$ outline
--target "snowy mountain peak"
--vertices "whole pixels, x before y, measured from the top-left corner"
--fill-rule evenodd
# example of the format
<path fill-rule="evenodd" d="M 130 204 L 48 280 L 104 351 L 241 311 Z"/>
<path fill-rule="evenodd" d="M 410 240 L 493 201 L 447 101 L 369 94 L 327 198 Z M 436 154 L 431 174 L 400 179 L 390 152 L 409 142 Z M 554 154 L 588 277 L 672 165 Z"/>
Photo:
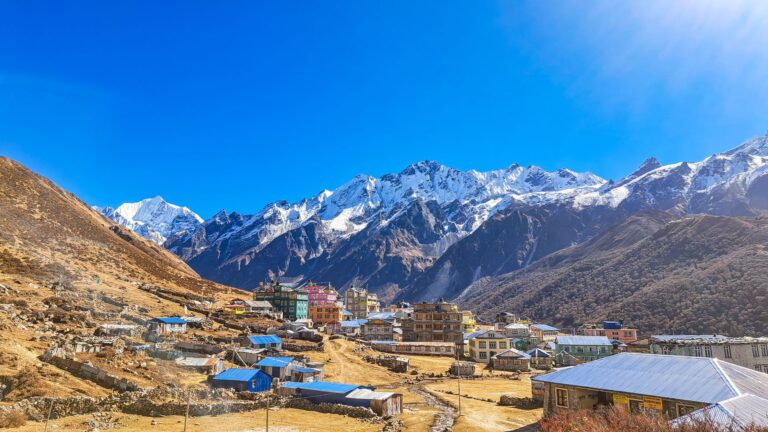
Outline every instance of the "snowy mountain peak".
<path fill-rule="evenodd" d="M 158 244 L 164 243 L 167 238 L 176 233 L 183 231 L 192 232 L 203 223 L 203 219 L 188 208 L 168 203 L 160 195 L 137 202 L 122 204 L 116 208 L 106 207 L 102 208 L 93 207 L 108 218 Z"/>

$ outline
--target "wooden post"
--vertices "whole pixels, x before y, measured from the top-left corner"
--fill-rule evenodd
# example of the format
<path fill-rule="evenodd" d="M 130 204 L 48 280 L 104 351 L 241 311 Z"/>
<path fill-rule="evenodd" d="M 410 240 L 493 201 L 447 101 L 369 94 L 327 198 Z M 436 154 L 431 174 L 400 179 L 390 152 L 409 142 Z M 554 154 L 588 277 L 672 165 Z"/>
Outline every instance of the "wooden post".
<path fill-rule="evenodd" d="M 48 411 L 44 428 L 44 432 L 47 432 L 50 418 L 51 417 L 55 399 L 55 389 L 52 394 L 51 403 Z"/>
<path fill-rule="evenodd" d="M 188 389 L 187 391 L 186 410 L 184 422 L 184 432 L 187 432 L 187 425 L 189 416 L 190 408 L 190 390 Z"/>
<path fill-rule="evenodd" d="M 271 396 L 267 395 L 267 399 L 266 418 L 266 431 L 264 432 L 269 432 L 269 419 L 270 401 L 270 397 Z"/>

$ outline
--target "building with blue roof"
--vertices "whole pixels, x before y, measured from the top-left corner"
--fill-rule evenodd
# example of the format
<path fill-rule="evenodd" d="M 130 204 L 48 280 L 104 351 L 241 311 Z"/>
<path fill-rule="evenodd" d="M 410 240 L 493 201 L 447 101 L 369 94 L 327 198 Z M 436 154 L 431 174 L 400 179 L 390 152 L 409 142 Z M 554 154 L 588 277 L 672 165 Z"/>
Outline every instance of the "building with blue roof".
<path fill-rule="evenodd" d="M 286 380 L 290 378 L 292 373 L 293 368 L 298 367 L 298 364 L 295 362 L 293 357 L 265 357 L 255 364 L 255 367 L 263 371 L 268 375 L 274 378 L 278 378 L 281 380 Z"/>
<path fill-rule="evenodd" d="M 525 353 L 530 356 L 530 363 L 531 367 L 541 370 L 547 370 L 552 369 L 553 365 L 553 359 L 551 355 L 545 351 L 538 348 L 533 348 Z"/>
<path fill-rule="evenodd" d="M 559 332 L 558 328 L 545 324 L 531 324 L 529 327 L 530 337 L 532 344 L 537 344 L 541 342 L 549 342 L 553 341 L 557 336 Z"/>
<path fill-rule="evenodd" d="M 232 368 L 224 371 L 214 376 L 210 382 L 213 388 L 225 388 L 232 389 L 239 391 L 257 392 L 268 391 L 271 389 L 272 378 L 260 369 Z"/>
<path fill-rule="evenodd" d="M 157 317 L 150 320 L 150 332 L 151 332 L 157 335 L 180 333 L 186 333 L 188 322 L 182 318 L 178 317 Z"/>
<path fill-rule="evenodd" d="M 361 328 L 369 320 L 363 319 L 356 319 L 354 320 L 349 320 L 340 322 L 339 326 L 341 333 L 347 336 L 359 336 L 361 333 Z"/>
<path fill-rule="evenodd" d="M 278 390 L 281 395 L 306 398 L 314 403 L 325 403 L 364 407 L 370 408 L 379 415 L 383 416 L 400 414 L 402 407 L 402 395 L 397 393 L 383 392 L 376 392 L 374 388 L 369 386 L 319 381 L 305 383 L 301 382 L 285 382 Z"/>
<path fill-rule="evenodd" d="M 246 337 L 243 343 L 244 346 L 257 349 L 269 349 L 282 350 L 282 340 L 279 336 L 275 335 L 251 335 Z"/>
<path fill-rule="evenodd" d="M 633 412 L 649 410 L 675 418 L 716 403 L 747 394 L 768 398 L 768 374 L 712 358 L 630 353 L 621 353 L 616 355 L 531 378 L 533 382 L 543 384 L 543 398 L 545 415 L 568 409 L 593 409 L 600 406 L 621 405 Z"/>

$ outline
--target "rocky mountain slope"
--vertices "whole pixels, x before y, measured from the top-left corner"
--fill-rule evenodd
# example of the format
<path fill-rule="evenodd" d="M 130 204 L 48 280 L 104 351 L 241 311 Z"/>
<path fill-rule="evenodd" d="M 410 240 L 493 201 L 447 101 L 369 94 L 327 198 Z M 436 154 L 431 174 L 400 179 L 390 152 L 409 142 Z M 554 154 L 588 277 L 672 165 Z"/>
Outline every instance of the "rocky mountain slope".
<path fill-rule="evenodd" d="M 677 216 L 697 213 L 737 216 L 756 216 L 768 210 L 768 137 L 751 139 L 738 147 L 699 162 L 662 165 L 651 157 L 632 173 L 616 181 L 606 181 L 590 173 L 575 173 L 565 169 L 549 172 L 536 167 L 511 166 L 502 170 L 486 172 L 460 171 L 429 161 L 414 164 L 397 174 L 390 174 L 380 177 L 358 176 L 339 188 L 293 204 L 277 201 L 255 215 L 221 212 L 194 229 L 184 229 L 170 235 L 165 245 L 206 278 L 248 289 L 273 276 L 291 280 L 327 280 L 342 288 L 354 283 L 366 285 L 385 299 L 422 300 L 457 297 L 473 282 L 484 277 L 504 274 L 527 266 L 552 253 L 590 239 L 643 210 L 656 208 Z"/>
<path fill-rule="evenodd" d="M 181 235 L 187 232 L 191 232 L 201 225 L 203 219 L 186 207 L 181 207 L 168 203 L 159 196 L 136 202 L 122 204 L 116 208 L 106 207 L 93 207 L 103 215 L 149 240 L 161 245 L 172 235 Z"/>
<path fill-rule="evenodd" d="M 768 264 L 768 217 L 750 218 L 701 215 L 678 218 L 672 214 L 653 211 L 640 213 L 586 242 L 555 253 L 524 269 L 499 276 L 480 279 L 463 292 L 458 300 L 465 306 L 481 312 L 487 318 L 502 310 L 518 311 L 533 319 L 542 319 L 565 328 L 592 320 L 621 319 L 645 332 L 710 333 L 761 335 L 768 332 L 768 311 L 762 306 L 768 302 L 768 277 L 764 270 Z"/>

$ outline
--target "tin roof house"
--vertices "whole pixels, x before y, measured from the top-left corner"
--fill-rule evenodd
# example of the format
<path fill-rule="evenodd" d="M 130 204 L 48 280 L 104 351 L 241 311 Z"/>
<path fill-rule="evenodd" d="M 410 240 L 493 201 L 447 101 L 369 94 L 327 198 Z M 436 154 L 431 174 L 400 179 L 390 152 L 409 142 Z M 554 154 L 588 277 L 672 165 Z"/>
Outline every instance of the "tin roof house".
<path fill-rule="evenodd" d="M 261 370 L 255 369 L 234 368 L 223 371 L 212 378 L 211 382 L 212 388 L 229 388 L 238 391 L 256 392 L 269 391 L 271 388 L 272 378 Z"/>
<path fill-rule="evenodd" d="M 279 336 L 275 335 L 251 335 L 244 338 L 242 345 L 248 347 L 256 349 L 267 349 L 282 350 L 282 340 Z"/>
<path fill-rule="evenodd" d="M 376 392 L 373 387 L 349 384 L 319 381 L 309 383 L 295 382 L 286 382 L 278 389 L 281 395 L 288 396 L 303 397 L 315 403 L 321 403 L 340 404 L 350 406 L 366 407 L 371 409 L 380 416 L 388 416 L 400 414 L 402 410 L 402 395 L 398 393 L 384 392 Z"/>
<path fill-rule="evenodd" d="M 558 365 L 569 366 L 599 359 L 613 354 L 613 344 L 606 336 L 557 336 L 555 340 L 555 358 Z"/>
<path fill-rule="evenodd" d="M 698 422 L 713 423 L 719 428 L 735 432 L 745 432 L 759 428 L 768 428 L 768 400 L 751 394 L 744 394 L 700 409 L 673 421 L 672 425 L 681 425 L 685 423 L 694 424 Z"/>
<path fill-rule="evenodd" d="M 157 317 L 150 320 L 150 331 L 158 335 L 181 333 L 187 332 L 187 321 L 179 317 Z"/>
<path fill-rule="evenodd" d="M 281 381 L 291 379 L 293 369 L 300 366 L 297 362 L 295 362 L 293 357 L 265 357 L 255 364 L 255 367 L 263 371 L 271 377 L 280 379 Z"/>
<path fill-rule="evenodd" d="M 544 384 L 544 414 L 549 415 L 560 410 L 575 409 L 593 409 L 599 406 L 614 405 L 624 406 L 632 412 L 653 411 L 675 418 L 685 415 L 713 404 L 748 394 L 768 399 L 768 374 L 759 372 L 716 359 L 652 354 L 621 353 L 609 357 L 532 378 L 533 382 Z"/>

